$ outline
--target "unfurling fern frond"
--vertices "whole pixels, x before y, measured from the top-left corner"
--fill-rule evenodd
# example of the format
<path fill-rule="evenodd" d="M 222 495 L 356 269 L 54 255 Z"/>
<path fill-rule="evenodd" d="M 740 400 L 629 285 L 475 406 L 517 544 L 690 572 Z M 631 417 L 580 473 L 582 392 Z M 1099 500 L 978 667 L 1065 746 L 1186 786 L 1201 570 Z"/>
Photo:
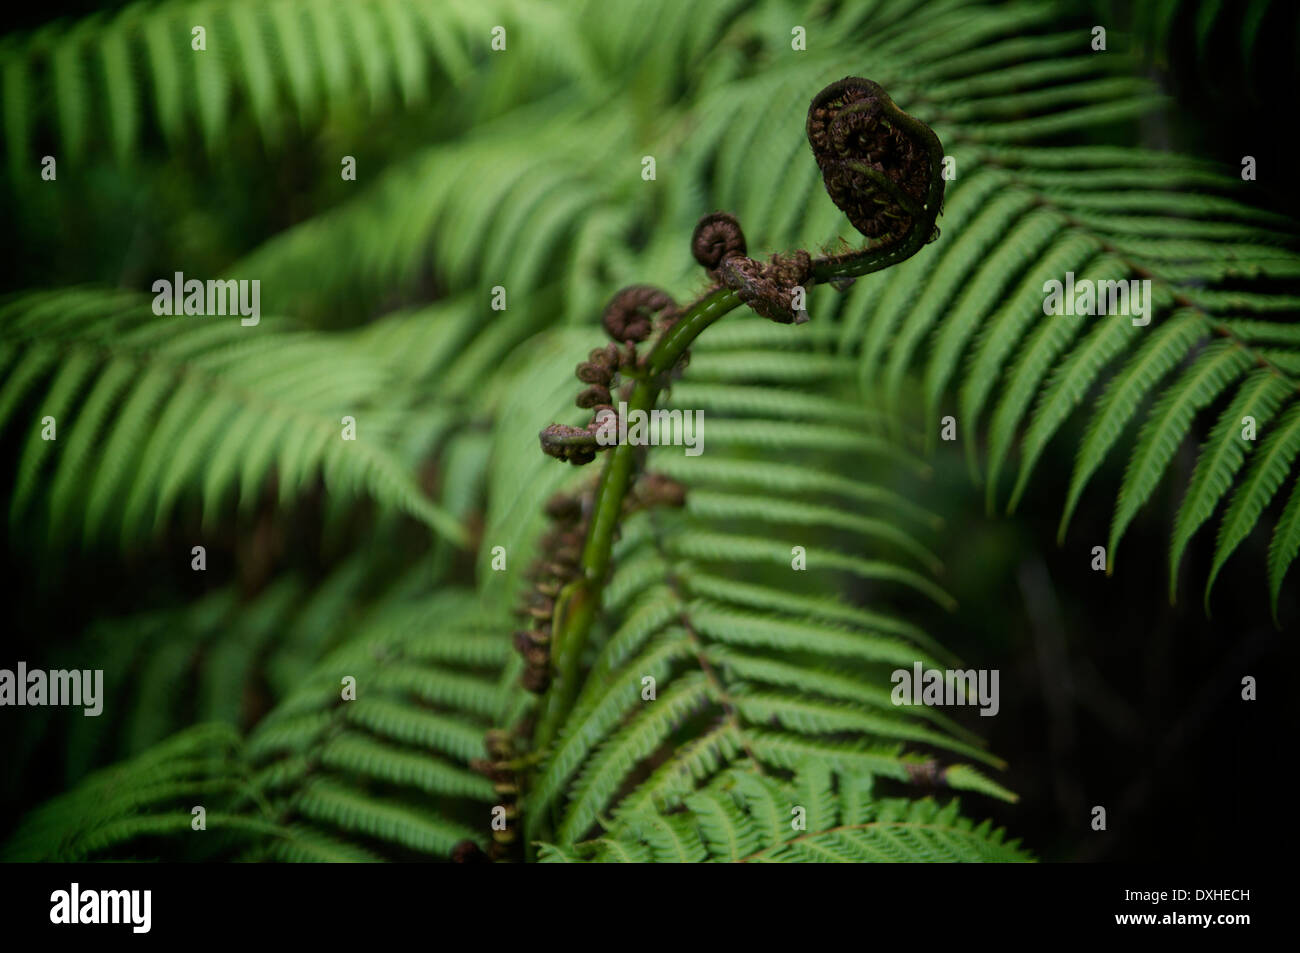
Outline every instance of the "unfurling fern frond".
<path fill-rule="evenodd" d="M 1014 796 L 962 761 L 1001 766 L 971 734 L 932 708 L 899 708 L 890 697 L 890 671 L 948 664 L 953 658 L 926 633 L 882 605 L 866 610 L 838 596 L 850 579 L 874 601 L 922 599 L 950 607 L 951 599 L 932 578 L 938 562 L 922 541 L 938 521 L 908 501 L 901 489 L 928 468 L 890 440 L 871 437 L 850 423 L 862 416 L 849 365 L 841 365 L 815 387 L 785 384 L 785 373 L 827 338 L 815 322 L 793 331 L 756 319 L 732 319 L 698 340 L 685 379 L 671 388 L 668 411 L 704 410 L 707 453 L 693 458 L 674 445 L 652 449 L 646 466 L 685 485 L 684 508 L 652 508 L 625 519 L 602 609 L 611 623 L 571 713 L 560 729 L 524 805 L 526 824 L 539 831 L 552 817 L 555 843 L 561 847 L 586 839 L 594 824 L 620 823 L 627 816 L 683 804 L 731 764 L 780 776 L 807 758 L 843 771 Z M 808 546 L 809 534 L 829 531 L 839 547 Z M 812 314 L 831 304 L 830 296 L 809 298 Z M 798 430 L 782 426 L 786 414 L 803 420 Z M 654 699 L 645 699 L 646 678 L 654 679 Z M 691 739 L 677 747 L 672 739 L 684 730 Z M 799 461 L 800 467 L 772 459 L 775 454 Z"/>
<path fill-rule="evenodd" d="M 810 761 L 839 772 L 970 789 L 1013 800 L 1015 796 L 958 758 L 1001 765 L 952 722 L 932 710 L 904 711 L 890 694 L 891 672 L 937 666 L 926 636 L 887 612 L 859 610 L 834 598 L 849 577 L 877 598 L 897 589 L 950 607 L 952 599 L 929 577 L 936 561 L 903 518 L 934 522 L 894 489 L 868 478 L 874 459 L 915 472 L 926 467 L 886 440 L 873 440 L 841 422 L 854 416 L 843 398 L 853 371 L 846 361 L 816 361 L 812 350 L 826 333 L 733 319 L 705 338 L 700 333 L 741 302 L 771 323 L 803 325 L 816 307 L 803 287 L 868 274 L 911 257 L 932 237 L 942 201 L 941 146 L 932 131 L 901 111 L 875 83 L 848 77 L 813 99 L 806 131 L 831 196 L 870 240 L 863 250 L 816 258 L 803 251 L 773 256 L 766 266 L 750 258 L 738 221 L 723 212 L 703 217 L 695 230 L 692 251 L 715 285 L 693 304 L 681 307 L 657 290 L 635 285 L 615 295 L 602 323 L 617 343 L 591 352 L 576 376 L 592 387 L 576 403 L 597 412 L 587 428 L 555 424 L 540 434 L 545 452 L 573 464 L 589 463 L 608 448 L 608 462 L 595 492 L 555 508 L 569 514 L 537 583 L 535 622 L 519 644 L 530 664 L 549 664 L 548 676 L 526 686 L 541 694 L 536 730 L 523 733 L 543 754 L 523 801 L 527 839 L 553 840 L 559 852 L 644 814 L 714 801 L 710 780 L 737 764 L 755 776 L 784 776 Z M 688 375 L 698 390 L 742 407 L 778 410 L 713 422 L 699 434 L 711 443 L 708 462 L 695 463 L 685 424 L 670 433 L 688 448 L 651 451 L 642 480 L 640 453 L 622 432 L 606 440 L 614 392 L 632 413 L 653 408 L 691 345 Z M 816 379 L 819 400 L 794 401 L 813 418 L 794 428 L 780 418 L 787 383 L 806 393 Z M 846 549 L 806 545 L 809 526 L 843 525 Z M 596 618 L 610 619 L 590 661 L 583 646 Z M 670 405 L 666 417 L 686 421 L 700 409 Z M 767 459 L 783 450 L 800 462 L 795 468 Z M 733 834 L 725 814 L 714 818 L 723 836 Z M 793 487 L 805 491 L 793 500 L 776 495 Z M 896 512 L 859 512 L 882 504 Z M 847 471 L 856 477 L 817 478 Z"/>
<path fill-rule="evenodd" d="M 844 17 L 825 46 L 800 57 L 780 57 L 707 93 L 682 120 L 700 133 L 643 144 L 646 133 L 620 113 L 574 111 L 552 125 L 534 124 L 525 146 L 516 129 L 487 129 L 393 170 L 368 199 L 287 232 L 246 260 L 302 303 L 356 281 L 373 289 L 409 283 L 426 263 L 437 228 L 463 225 L 475 240 L 445 248 L 433 242 L 432 267 L 452 287 L 477 294 L 501 279 L 568 317 L 594 312 L 598 275 L 676 274 L 688 261 L 674 235 L 699 216 L 698 199 L 683 183 L 713 181 L 712 203 L 732 209 L 746 225 L 750 244 L 777 247 L 816 240 L 838 250 L 843 217 L 815 196 L 820 169 L 797 158 L 808 104 L 800 91 L 869 57 L 877 79 L 939 132 L 950 164 L 943 232 L 930 251 L 850 289 L 838 311 L 840 353 L 855 360 L 873 412 L 894 415 L 908 408 L 902 397 L 919 368 L 925 443 L 934 444 L 941 417 L 953 415 L 975 473 L 982 448 L 989 506 L 1020 504 L 1042 459 L 1069 447 L 1079 458 L 1065 501 L 1061 538 L 1084 493 L 1106 465 L 1132 461 L 1133 481 L 1120 483 L 1108 540 L 1110 566 L 1133 518 L 1150 501 L 1186 439 L 1213 439 L 1202 450 L 1207 462 L 1174 520 L 1169 564 L 1172 589 L 1188 544 L 1237 492 L 1259 441 L 1228 450 L 1222 410 L 1240 395 L 1245 374 L 1212 391 L 1173 372 L 1217 338 L 1278 382 L 1259 395 L 1265 409 L 1297 380 L 1297 338 L 1288 331 L 1300 265 L 1293 225 L 1252 197 L 1252 186 L 1206 162 L 1150 149 L 1074 144 L 1078 136 L 1148 116 L 1166 101 L 1149 82 L 1132 76 L 1133 50 L 1091 51 L 1086 30 L 1050 31 L 1050 6 L 1014 3 L 996 11 L 958 2 L 962 25 L 935 30 L 918 2 Z M 1044 315 L 1045 284 L 1071 273 L 1090 281 L 1150 281 L 1152 298 L 1144 317 Z M 621 167 L 633 152 L 651 152 L 675 171 L 666 182 L 646 189 Z M 651 238 L 634 271 L 615 237 L 640 224 Z M 1184 386 L 1197 389 L 1168 404 L 1169 416 L 1144 431 L 1145 403 Z M 1280 579 L 1290 562 L 1284 533 L 1275 532 L 1271 573 Z M 1099 409 L 1082 420 L 1088 434 L 1069 445 L 1080 407 L 1095 399 Z M 513 235 L 538 234 L 535 254 L 515 256 Z M 1282 396 L 1269 424 L 1255 416 L 1261 441 L 1291 401 Z M 1212 559 L 1225 560 L 1236 544 L 1228 531 Z M 819 354 L 787 373 L 815 375 Z M 1163 325 L 1184 316 L 1173 339 L 1159 334 Z M 507 312 L 514 336 L 533 326 Z M 484 168 L 512 170 L 511 176 L 477 175 Z M 1142 445 L 1124 447 L 1129 424 Z M 337 250 L 313 257 L 314 242 Z"/>
<path fill-rule="evenodd" d="M 1096 391 L 1061 523 L 1062 538 L 1086 486 L 1119 449 L 1127 424 L 1142 423 L 1115 504 L 1108 549 L 1112 570 L 1118 544 L 1204 413 L 1214 413 L 1199 464 L 1176 520 L 1170 561 L 1171 589 L 1188 539 L 1226 501 L 1213 562 L 1221 565 L 1250 530 L 1282 483 L 1295 475 L 1284 421 L 1300 384 L 1299 340 L 1289 320 L 1300 307 L 1294 288 L 1300 269 L 1295 230 L 1289 218 L 1251 203 L 1251 185 L 1202 161 L 1145 149 L 1070 144 L 1073 133 L 1141 117 L 1161 102 L 1147 82 L 1117 75 L 1128 59 L 1122 50 L 1093 55 L 1084 32 L 1044 33 L 1048 8 L 1011 4 L 995 12 L 969 7 L 969 20 L 935 34 L 924 20 L 864 36 L 878 79 L 940 134 L 949 166 L 943 234 L 927 252 L 849 290 L 840 309 L 840 352 L 857 360 L 862 389 L 889 418 L 909 411 L 912 373 L 920 370 L 924 440 L 933 445 L 944 417 L 953 416 L 975 473 L 979 447 L 987 448 L 985 479 L 990 508 L 1000 500 L 1007 471 L 1014 473 L 1010 507 L 1020 502 L 1043 455 L 1061 445 L 1067 424 Z M 736 166 L 734 151 L 775 140 L 798 122 L 799 100 L 781 89 L 811 63 L 799 62 L 731 86 L 700 110 L 723 125 L 714 135 L 689 142 L 685 159 L 695 169 Z M 799 162 L 775 161 L 753 180 L 722 175 L 716 196 L 762 235 L 835 235 L 838 227 L 825 208 L 806 201 L 816 175 Z M 1082 282 L 1151 282 L 1145 314 L 1046 315 L 1047 281 L 1064 281 L 1070 271 Z M 1285 518 L 1275 530 L 1270 567 L 1272 595 L 1292 558 Z M 1242 426 L 1254 422 L 1260 439 L 1242 438 Z M 1275 432 L 1267 460 L 1258 453 Z"/>
<path fill-rule="evenodd" d="M 1144 116 L 1163 102 L 1151 84 L 1119 74 L 1133 61 L 1122 49 L 1095 56 L 1084 31 L 1044 32 L 1050 9 L 1015 3 L 995 12 L 962 4 L 968 19 L 935 34 L 927 20 L 898 20 L 882 30 L 885 13 L 863 14 L 873 28 L 859 37 L 854 62 L 868 49 L 877 79 L 939 132 L 950 164 L 943 233 L 929 251 L 849 290 L 840 309 L 840 352 L 857 359 L 863 389 L 887 418 L 903 411 L 910 374 L 920 366 L 926 444 L 934 444 L 943 416 L 953 415 L 975 470 L 977 449 L 986 438 L 989 506 L 1005 491 L 1001 480 L 1012 469 L 1011 507 L 1023 497 L 1037 464 L 1110 372 L 1116 390 L 1103 393 L 1083 442 L 1062 521 L 1062 534 L 1090 478 L 1117 452 L 1124 425 L 1142 417 L 1142 400 L 1161 394 L 1160 381 L 1214 338 L 1226 342 L 1236 356 L 1268 373 L 1275 383 L 1255 395 L 1264 416 L 1254 415 L 1263 440 L 1269 416 L 1275 426 L 1296 388 L 1297 338 L 1286 321 L 1300 300 L 1292 292 L 1300 267 L 1293 227 L 1286 217 L 1248 203 L 1251 186 L 1203 161 L 1149 150 L 1069 143 L 1072 134 Z M 801 122 L 800 89 L 809 75 L 836 68 L 811 58 L 786 61 L 716 91 L 696 111 L 709 119 L 709 134 L 689 139 L 677 161 L 698 172 L 718 169 L 713 200 L 736 211 L 753 239 L 773 243 L 825 237 L 831 248 L 842 227 L 829 207 L 809 200 L 818 174 L 795 157 L 797 145 L 787 133 Z M 1205 408 L 1238 396 L 1245 374 L 1216 389 L 1189 377 L 1175 381 L 1167 419 L 1146 431 L 1116 506 L 1110 557 L 1127 527 Z M 1094 281 L 1151 281 L 1152 300 L 1146 316 L 1045 316 L 1046 283 L 1069 273 Z M 1242 461 L 1222 444 L 1223 424 L 1203 451 L 1208 461 L 1177 521 L 1171 553 L 1171 587 L 1189 535 L 1240 488 L 1244 461 L 1257 445 L 1241 440 Z M 1279 528 L 1272 573 L 1284 572 L 1290 551 Z M 756 147 L 766 159 L 754 174 L 737 174 Z M 1214 556 L 1225 559 L 1236 541 L 1228 531 Z M 1163 325 L 1181 317 L 1170 337 L 1159 333 Z"/>

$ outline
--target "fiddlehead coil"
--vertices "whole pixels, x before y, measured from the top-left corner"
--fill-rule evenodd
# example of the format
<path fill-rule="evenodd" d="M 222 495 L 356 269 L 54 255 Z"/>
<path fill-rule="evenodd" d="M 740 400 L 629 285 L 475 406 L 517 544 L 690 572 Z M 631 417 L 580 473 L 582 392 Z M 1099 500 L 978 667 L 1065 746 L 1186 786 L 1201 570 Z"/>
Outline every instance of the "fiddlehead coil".
<path fill-rule="evenodd" d="M 945 183 L 942 176 L 943 146 L 931 127 L 901 110 L 877 83 L 857 77 L 848 77 L 825 88 L 811 101 L 806 124 L 807 136 L 831 200 L 844 212 L 856 229 L 872 241 L 861 251 L 819 259 L 813 270 L 819 280 L 856 276 L 881 269 L 908 258 L 937 235 L 935 223 L 941 211 Z"/>

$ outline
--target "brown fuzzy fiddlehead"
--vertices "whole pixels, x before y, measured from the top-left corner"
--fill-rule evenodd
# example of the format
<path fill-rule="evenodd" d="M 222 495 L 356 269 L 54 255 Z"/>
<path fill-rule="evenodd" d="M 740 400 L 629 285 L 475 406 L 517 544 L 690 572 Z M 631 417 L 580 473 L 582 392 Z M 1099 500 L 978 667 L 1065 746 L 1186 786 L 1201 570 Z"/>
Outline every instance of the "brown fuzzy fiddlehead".
<path fill-rule="evenodd" d="M 859 232 L 874 242 L 861 251 L 820 260 L 813 271 L 822 280 L 859 275 L 882 269 L 911 256 L 938 233 L 935 223 L 943 205 L 944 181 L 942 175 L 943 145 L 930 127 L 901 110 L 878 83 L 856 77 L 848 77 L 825 88 L 811 101 L 805 129 L 828 194 Z"/>
<path fill-rule="evenodd" d="M 696 261 L 710 273 L 715 273 L 726 259 L 738 256 L 743 257 L 747 254 L 746 240 L 738 220 L 727 212 L 715 212 L 701 218 L 694 231 L 691 242 L 692 254 Z"/>
<path fill-rule="evenodd" d="M 692 255 L 716 283 L 736 291 L 740 300 L 760 315 L 781 323 L 800 323 L 808 318 L 795 299 L 795 288 L 801 286 L 811 273 L 811 256 L 801 249 L 789 255 L 774 255 L 767 264 L 748 257 L 746 241 L 738 220 L 729 213 L 716 212 L 700 218 L 691 240 Z"/>
<path fill-rule="evenodd" d="M 654 319 L 657 314 L 670 321 L 675 305 L 671 297 L 659 289 L 646 285 L 635 285 L 620 290 L 607 306 L 602 317 L 602 325 L 613 341 L 640 343 L 652 333 Z"/>
<path fill-rule="evenodd" d="M 453 849 L 453 862 L 466 863 L 509 860 L 517 855 L 517 838 L 518 798 L 520 793 L 518 763 L 516 748 L 517 737 L 509 731 L 490 729 L 485 736 L 485 746 L 488 757 L 484 759 L 471 759 L 471 768 L 489 779 L 503 811 L 506 823 L 502 829 L 494 829 L 492 841 L 486 855 L 471 841 L 462 842 Z"/>
<path fill-rule="evenodd" d="M 763 317 L 785 324 L 809 321 L 804 301 L 807 285 L 830 281 L 842 290 L 854 278 L 904 261 L 936 236 L 944 189 L 942 143 L 927 125 L 902 111 L 876 82 L 850 76 L 825 88 L 811 102 L 806 123 L 807 137 L 831 198 L 869 242 L 864 249 L 814 259 L 806 250 L 774 255 L 765 263 L 747 256 L 747 241 L 736 217 L 723 211 L 702 216 L 691 237 L 692 254 L 716 284 L 735 293 L 736 299 Z M 610 345 L 578 366 L 578 379 L 589 386 L 577 397 L 577 406 L 594 411 L 592 421 L 584 428 L 555 424 L 540 433 L 545 453 L 579 466 L 593 461 L 604 445 L 596 438 L 602 412 L 613 407 L 613 388 L 620 370 L 639 377 L 644 359 L 637 356 L 636 346 L 650 337 L 657 323 L 666 334 L 684 314 L 666 293 L 648 285 L 633 285 L 616 293 L 601 318 L 606 332 L 627 350 Z"/>
<path fill-rule="evenodd" d="M 612 411 L 613 390 L 621 374 L 638 375 L 643 371 L 636 347 L 657 329 L 662 333 L 670 328 L 679 315 L 676 304 L 668 294 L 652 286 L 635 284 L 619 291 L 608 304 L 602 316 L 602 325 L 615 342 L 591 351 L 586 360 L 577 365 L 575 375 L 580 382 L 588 385 L 576 398 L 577 407 L 593 410 L 593 417 L 586 427 L 553 424 L 540 432 L 542 451 L 553 457 L 577 465 L 584 465 L 593 461 L 598 451 L 607 447 L 596 439 L 602 412 Z"/>
<path fill-rule="evenodd" d="M 525 574 L 533 584 L 515 613 L 529 621 L 529 626 L 514 633 L 514 645 L 524 658 L 526 665 L 522 678 L 523 687 L 534 693 L 544 692 L 550 683 L 550 651 L 552 620 L 556 600 L 564 586 L 579 577 L 581 550 L 587 527 L 586 511 L 590 501 L 590 492 L 577 495 L 556 494 L 547 502 L 546 511 L 552 526 L 540 539 L 540 554 Z"/>
<path fill-rule="evenodd" d="M 898 238 L 920 217 L 930 183 L 930 155 L 927 144 L 898 119 L 903 115 L 880 86 L 868 80 L 846 79 L 827 88 L 812 102 L 807 121 L 807 134 L 830 197 L 861 233 L 870 238 Z"/>

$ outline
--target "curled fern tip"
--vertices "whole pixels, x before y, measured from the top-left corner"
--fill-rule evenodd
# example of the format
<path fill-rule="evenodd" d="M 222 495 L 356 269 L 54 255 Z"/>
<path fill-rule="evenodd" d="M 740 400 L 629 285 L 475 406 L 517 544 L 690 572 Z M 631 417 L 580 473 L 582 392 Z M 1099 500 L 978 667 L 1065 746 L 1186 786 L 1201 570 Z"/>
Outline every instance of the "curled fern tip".
<path fill-rule="evenodd" d="M 874 239 L 897 240 L 929 218 L 931 225 L 938 206 L 934 192 L 942 199 L 943 181 L 939 173 L 943 147 L 930 127 L 899 109 L 882 87 L 869 80 L 850 76 L 825 88 L 811 103 L 807 120 L 807 135 L 831 199 L 863 235 Z"/>

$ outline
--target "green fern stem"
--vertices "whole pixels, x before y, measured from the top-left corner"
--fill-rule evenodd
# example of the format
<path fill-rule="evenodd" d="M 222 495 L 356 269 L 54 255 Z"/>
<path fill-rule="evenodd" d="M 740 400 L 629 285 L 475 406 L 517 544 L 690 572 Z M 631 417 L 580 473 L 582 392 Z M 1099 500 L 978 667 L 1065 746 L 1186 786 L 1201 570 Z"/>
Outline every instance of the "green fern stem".
<path fill-rule="evenodd" d="M 558 599 L 552 629 L 552 652 L 557 681 L 546 697 L 546 707 L 535 738 L 538 749 L 544 748 L 553 738 L 576 693 L 578 663 L 597 612 L 600 596 L 608 571 L 615 532 L 621 518 L 623 503 L 633 478 L 637 448 L 625 442 L 614 448 L 601 476 L 595 499 L 592 520 L 581 558 L 582 577 L 566 586 Z M 637 384 L 627 404 L 629 413 L 654 409 L 671 369 L 678 363 L 697 337 L 709 326 L 741 304 L 737 291 L 721 287 L 693 303 L 655 345 L 648 360 L 648 372 Z"/>
<path fill-rule="evenodd" d="M 552 630 L 552 652 L 557 681 L 546 697 L 544 710 L 535 738 L 537 749 L 543 749 L 553 738 L 576 695 L 578 663 L 597 614 L 602 588 L 607 575 L 615 533 L 622 516 L 624 500 L 634 477 L 637 447 L 626 443 L 614 447 L 597 487 L 591 525 L 581 557 L 582 577 L 566 586 L 557 601 Z M 656 406 L 667 376 L 702 332 L 742 303 L 736 289 L 718 288 L 689 306 L 678 321 L 659 340 L 649 356 L 648 373 L 639 381 L 626 405 L 629 415 L 638 410 L 649 412 Z M 935 216 L 927 214 L 920 228 L 911 229 L 901 241 L 843 256 L 829 256 L 813 260 L 811 284 L 856 277 L 887 268 L 912 256 L 926 244 Z"/>

